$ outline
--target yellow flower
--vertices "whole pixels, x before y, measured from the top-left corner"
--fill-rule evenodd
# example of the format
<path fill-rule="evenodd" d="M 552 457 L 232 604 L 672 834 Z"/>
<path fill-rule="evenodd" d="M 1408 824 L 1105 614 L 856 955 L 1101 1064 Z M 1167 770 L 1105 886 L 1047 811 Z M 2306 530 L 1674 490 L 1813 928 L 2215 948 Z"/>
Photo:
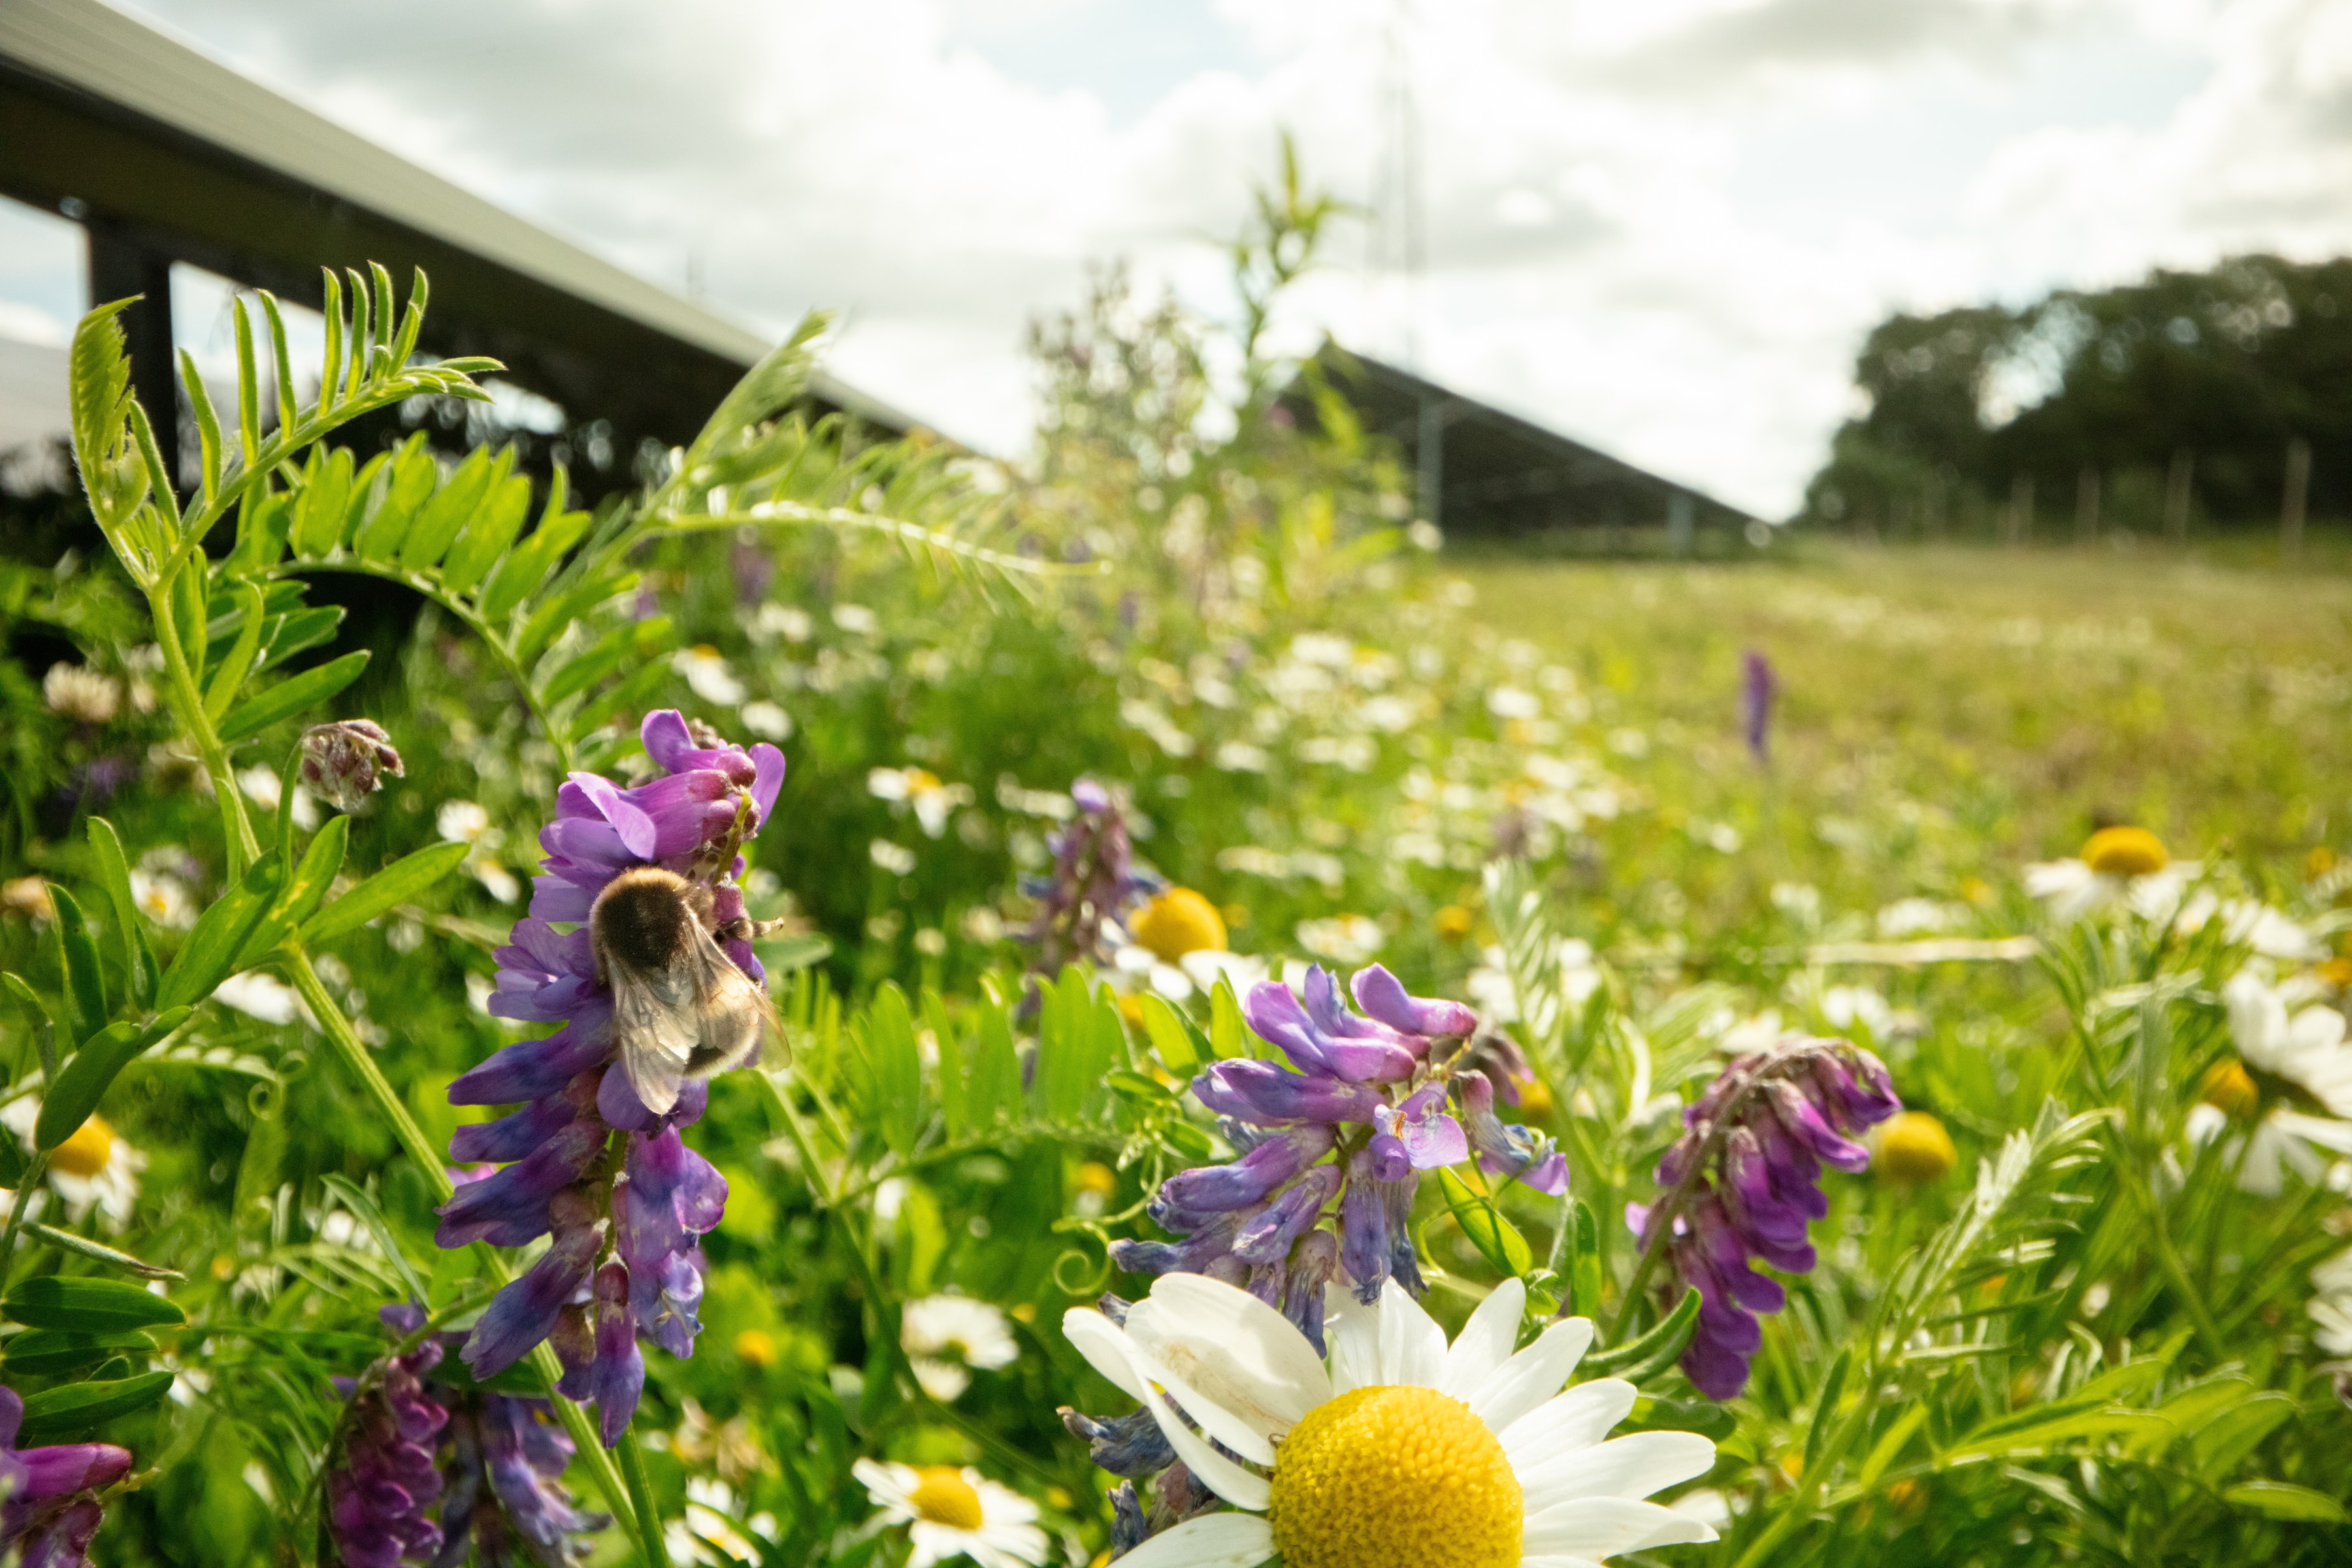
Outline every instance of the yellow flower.
<path fill-rule="evenodd" d="M 1146 1026 L 1142 1006 L 1143 995 L 1135 992 L 1118 994 L 1117 1005 L 1120 1016 L 1130 1030 L 1143 1030 Z"/>
<path fill-rule="evenodd" d="M 2084 847 L 2081 858 L 2093 872 L 2126 878 L 2150 875 L 2164 869 L 2170 858 L 2162 842 L 2147 830 L 2135 826 L 2120 826 L 2103 828 L 2092 835 Z"/>
<path fill-rule="evenodd" d="M 2260 1090 L 2240 1060 L 2233 1057 L 2218 1062 L 2207 1071 L 2200 1083 L 2200 1100 L 2231 1115 L 2249 1116 L 2259 1107 Z"/>
<path fill-rule="evenodd" d="M 1959 887 L 1960 896 L 1969 903 L 1980 905 L 1989 902 L 1994 894 L 1990 885 L 1982 879 L 1971 876 L 1963 879 Z"/>
<path fill-rule="evenodd" d="M 1554 1109 L 1554 1100 L 1549 1086 L 1539 1078 L 1531 1077 L 1517 1083 L 1519 1097 L 1518 1110 L 1528 1121 L 1538 1121 L 1549 1117 Z"/>
<path fill-rule="evenodd" d="M 778 1350 L 773 1337 L 763 1330 L 747 1329 L 738 1333 L 733 1342 L 733 1348 L 738 1358 L 749 1365 L 764 1371 L 773 1366 L 777 1361 Z"/>
<path fill-rule="evenodd" d="M 1075 1174 L 1075 1184 L 1078 1190 L 1107 1197 L 1116 1189 L 1116 1174 L 1108 1166 L 1099 1162 L 1089 1161 L 1079 1165 Z"/>
<path fill-rule="evenodd" d="M 1469 935 L 1474 924 L 1474 917 L 1468 910 L 1457 904 L 1448 904 L 1435 911 L 1433 922 L 1438 934 L 1446 941 L 1458 941 Z"/>
<path fill-rule="evenodd" d="M 1173 885 L 1147 902 L 1132 921 L 1130 929 L 1135 941 L 1164 962 L 1173 963 L 1191 952 L 1225 950 L 1228 940 L 1226 926 L 1216 907 L 1196 890 Z"/>
<path fill-rule="evenodd" d="M 2307 879 L 2315 880 L 2334 869 L 2338 862 L 2338 856 L 2331 847 L 2318 846 L 2309 850 L 2305 861 L 2305 874 Z"/>
<path fill-rule="evenodd" d="M 2324 982 L 2339 989 L 2352 989 L 2352 957 L 2339 957 L 2329 958 L 2318 966 L 2317 973 Z"/>
<path fill-rule="evenodd" d="M 1879 1132 L 1878 1166 L 1882 1173 L 1893 1181 L 1907 1185 L 1940 1181 L 1953 1171 L 1958 1158 L 1952 1139 L 1938 1119 L 1921 1111 L 1905 1111 L 1891 1119 Z"/>

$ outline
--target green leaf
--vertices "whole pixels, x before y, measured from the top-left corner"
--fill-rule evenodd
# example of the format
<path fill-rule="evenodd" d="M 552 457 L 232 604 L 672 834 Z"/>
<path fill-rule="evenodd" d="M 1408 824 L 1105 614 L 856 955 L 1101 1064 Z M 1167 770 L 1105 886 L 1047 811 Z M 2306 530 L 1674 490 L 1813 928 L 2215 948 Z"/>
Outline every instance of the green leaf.
<path fill-rule="evenodd" d="M 143 1008 L 152 1005 L 159 979 L 158 963 L 139 915 L 130 882 L 128 865 L 116 830 L 106 818 L 94 816 L 89 819 L 89 836 L 112 910 L 122 963 L 131 989 L 132 1005 Z"/>
<path fill-rule="evenodd" d="M 399 1274 L 412 1301 L 421 1304 L 430 1299 L 426 1288 L 373 1196 L 341 1173 L 330 1173 L 321 1175 L 321 1184 L 368 1230 L 381 1250 Z"/>
<path fill-rule="evenodd" d="M 221 660 L 204 696 L 203 707 L 205 716 L 216 722 L 226 710 L 250 671 L 266 626 L 266 613 L 260 591 L 250 583 L 240 583 L 236 587 L 244 607 L 236 642 Z"/>
<path fill-rule="evenodd" d="M 69 359 L 69 396 L 74 440 L 79 463 L 85 475 L 97 468 L 119 441 L 130 391 L 131 368 L 126 351 L 126 337 L 117 316 L 142 296 L 133 296 L 98 306 L 81 317 L 73 338 Z"/>
<path fill-rule="evenodd" d="M 58 963 L 65 981 L 66 1020 L 68 1039 L 77 1046 L 99 1033 L 110 1015 L 99 951 L 78 903 L 63 888 L 51 883 L 49 893 L 55 913 L 53 927 Z"/>
<path fill-rule="evenodd" d="M 815 363 L 815 342 L 832 323 L 829 312 L 813 311 L 803 316 L 792 335 L 745 374 L 722 400 L 691 446 L 697 458 L 725 443 L 746 426 L 760 423 L 784 410 L 802 396 Z"/>
<path fill-rule="evenodd" d="M 2013 1426 L 1989 1436 L 1971 1434 L 1938 1458 L 1944 1466 L 2015 1454 L 2064 1451 L 2083 1440 L 2123 1439 L 2169 1433 L 2172 1426 L 2158 1413 L 2112 1406 Z"/>
<path fill-rule="evenodd" d="M 2293 1395 L 2273 1390 L 2254 1394 L 2243 1403 L 2223 1412 L 2194 1435 L 2190 1444 L 2196 1469 L 2210 1483 L 2218 1481 L 2251 1456 L 2277 1427 L 2295 1415 L 2299 1405 Z"/>
<path fill-rule="evenodd" d="M 1095 1055 L 1093 1005 L 1085 976 L 1075 967 L 1067 967 L 1055 984 L 1045 987 L 1032 1089 L 1037 1113 L 1043 1120 L 1064 1124 L 1077 1121 L 1089 1084 L 1087 1074 Z"/>
<path fill-rule="evenodd" d="M 1701 1300 L 1698 1290 L 1688 1288 L 1675 1308 L 1645 1333 L 1624 1345 L 1588 1356 L 1583 1363 L 1590 1372 L 1620 1375 L 1636 1383 L 1662 1369 L 1681 1355 L 1693 1335 Z"/>
<path fill-rule="evenodd" d="M 230 973 L 251 931 L 267 915 L 284 879 L 284 867 L 276 856 L 265 856 L 249 868 L 238 884 L 222 896 L 201 917 L 162 981 L 157 1005 L 164 1008 L 192 1005 L 205 999 Z"/>
<path fill-rule="evenodd" d="M 495 473 L 489 447 L 478 446 L 461 461 L 436 492 L 422 506 L 402 542 L 399 559 L 404 571 L 428 571 L 437 566 L 492 483 L 512 461 L 512 447 L 505 448 Z"/>
<path fill-rule="evenodd" d="M 906 998 L 895 984 L 886 983 L 877 992 L 868 1015 L 865 1032 L 873 1064 L 877 1093 L 876 1118 L 886 1144 L 903 1158 L 911 1152 L 919 1128 L 920 1093 L 919 1054 Z"/>
<path fill-rule="evenodd" d="M 289 538 L 296 555 L 310 557 L 325 556 L 341 543 L 344 521 L 353 495 L 354 461 L 350 449 L 338 447 L 328 456 L 297 501 Z"/>
<path fill-rule="evenodd" d="M 1513 1277 L 1522 1276 L 1534 1267 L 1531 1248 L 1515 1226 L 1450 1169 L 1441 1168 L 1438 1173 L 1442 1194 L 1451 1214 L 1479 1253 L 1497 1270 Z"/>
<path fill-rule="evenodd" d="M 336 814 L 312 837 L 302 857 L 268 915 L 254 928 L 233 963 L 233 968 L 249 967 L 277 947 L 289 932 L 315 914 L 329 892 L 344 858 L 350 818 Z"/>
<path fill-rule="evenodd" d="M 1207 1038 L 1181 1013 L 1158 995 L 1145 994 L 1140 1003 L 1146 1032 L 1158 1057 L 1170 1072 L 1180 1079 L 1192 1078 L 1213 1053 Z"/>
<path fill-rule="evenodd" d="M 0 1307 L 9 1320 L 33 1329 L 60 1329 L 94 1333 L 156 1327 L 177 1327 L 186 1324 L 186 1314 L 170 1300 L 121 1280 L 92 1277 L 44 1276 L 24 1279 L 9 1289 Z"/>
<path fill-rule="evenodd" d="M 466 858 L 470 847 L 461 843 L 443 843 L 419 850 L 379 870 L 314 915 L 299 927 L 296 941 L 306 949 L 325 944 L 421 896 L 430 887 L 458 868 Z"/>
<path fill-rule="evenodd" d="M 1924 1400 L 1910 1405 L 1900 1413 L 1874 1443 L 1864 1460 L 1858 1479 L 1864 1489 L 1873 1487 L 1900 1453 L 1929 1415 L 1931 1406 Z"/>
<path fill-rule="evenodd" d="M 26 1447 L 43 1447 L 87 1436 L 106 1422 L 136 1412 L 165 1397 L 176 1375 L 166 1370 L 113 1382 L 84 1383 L 54 1387 L 26 1397 L 18 1442 Z"/>
<path fill-rule="evenodd" d="M 925 1027 L 932 1034 L 936 1047 L 936 1076 L 944 1137 L 950 1142 L 961 1139 L 969 1125 L 966 1100 L 965 1059 L 959 1035 L 939 991 L 927 985 L 922 994 L 921 1007 Z"/>
<path fill-rule="evenodd" d="M 1591 1207 L 1580 1200 L 1572 1203 L 1570 1222 L 1574 1228 L 1571 1257 L 1568 1269 L 1571 1310 L 1577 1315 L 1596 1319 L 1600 1310 L 1604 1276 L 1603 1264 L 1599 1247 L 1597 1220 Z"/>
<path fill-rule="evenodd" d="M 755 953 L 772 977 L 804 970 L 824 961 L 833 952 L 833 944 L 826 939 L 814 934 L 774 936 L 753 942 Z"/>
<path fill-rule="evenodd" d="M 467 521 L 442 563 L 441 574 L 445 589 L 455 595 L 470 592 L 512 543 L 528 514 L 531 485 L 525 476 L 512 474 L 498 481 Z"/>
<path fill-rule="evenodd" d="M 1213 1055 L 1220 1059 L 1234 1059 L 1253 1055 L 1252 1041 L 1229 979 L 1221 974 L 1211 993 L 1212 1021 L 1208 1037 Z"/>
<path fill-rule="evenodd" d="M 536 530 L 507 557 L 491 579 L 481 598 L 483 616 L 491 622 L 501 621 L 539 587 L 562 553 L 578 542 L 592 524 L 592 515 L 583 510 L 546 516 Z"/>
<path fill-rule="evenodd" d="M 390 480 L 378 505 L 355 531 L 352 542 L 355 552 L 367 561 L 390 562 L 395 555 L 416 514 L 434 491 L 439 469 L 433 453 L 424 446 L 421 433 L 401 450 L 390 468 Z"/>
<path fill-rule="evenodd" d="M 35 1147 L 42 1152 L 52 1151 L 74 1134 L 96 1109 L 105 1091 L 129 1063 L 170 1035 L 185 1021 L 192 1008 L 176 1005 L 143 1026 L 126 1020 L 110 1026 L 89 1040 L 66 1062 L 40 1106 L 35 1130 Z"/>
<path fill-rule="evenodd" d="M 124 1270 L 144 1279 L 181 1280 L 184 1278 L 178 1270 L 145 1262 L 131 1255 L 74 1233 L 35 1221 L 27 1221 L 25 1229 L 30 1235 L 58 1248 Z M 16 1175 L 5 1178 L 15 1182 Z"/>
<path fill-rule="evenodd" d="M 1842 1349 L 1832 1363 L 1820 1388 L 1806 1440 L 1804 1465 L 1807 1472 L 1817 1472 L 1822 1454 L 1822 1447 L 1837 1417 L 1838 1408 L 1852 1365 L 1853 1352 L 1850 1345 Z"/>
<path fill-rule="evenodd" d="M 184 347 L 177 351 L 181 383 L 199 431 L 202 493 L 206 499 L 218 494 L 223 482 L 224 449 L 217 416 L 194 357 Z"/>
<path fill-rule="evenodd" d="M 670 617 L 656 616 L 641 622 L 627 622 L 613 628 L 540 683 L 542 700 L 551 706 L 585 689 L 625 663 L 637 664 L 652 658 L 671 630 Z"/>
<path fill-rule="evenodd" d="M 972 1059 L 968 1086 L 967 1113 L 974 1129 L 986 1129 L 1015 1106 L 1020 1090 L 1021 1068 L 1012 1029 L 1009 1007 L 992 984 L 980 1009 L 979 1025 L 971 1043 Z"/>
<path fill-rule="evenodd" d="M 93 1367 L 117 1354 L 142 1356 L 152 1354 L 157 1347 L 151 1336 L 137 1330 L 96 1333 L 51 1329 L 32 1329 L 17 1335 L 5 1347 L 5 1367 L 10 1375 L 51 1376 L 69 1373 Z"/>
<path fill-rule="evenodd" d="M 2352 1521 L 2343 1504 L 2324 1493 L 2293 1484 L 2273 1480 L 2255 1480 L 2231 1487 L 2222 1493 L 2224 1500 L 2233 1505 L 2270 1518 L 2291 1521 L 2337 1524 Z"/>
<path fill-rule="evenodd" d="M 24 1013 L 35 1040 L 36 1048 L 46 1076 L 53 1077 L 57 1069 L 56 1029 L 53 1018 L 38 995 L 23 978 L 11 972 L 0 972 L 0 988 L 5 988 Z M 0 1147 L 5 1147 L 14 1141 L 0 1139 Z"/>
<path fill-rule="evenodd" d="M 331 605 L 297 609 L 275 619 L 268 636 L 265 654 L 253 674 L 265 674 L 298 653 L 331 640 L 346 615 L 343 607 Z"/>
<path fill-rule="evenodd" d="M 572 587 L 538 605 L 515 637 L 513 652 L 518 662 L 527 666 L 535 662 L 566 629 L 599 607 L 633 589 L 640 579 L 635 572 L 610 577 L 600 573 L 590 574 Z"/>
<path fill-rule="evenodd" d="M 241 704 L 220 723 L 218 734 L 224 743 L 247 739 L 273 724 L 329 700 L 352 682 L 364 669 L 371 656 L 368 650 L 357 650 L 293 677 Z"/>

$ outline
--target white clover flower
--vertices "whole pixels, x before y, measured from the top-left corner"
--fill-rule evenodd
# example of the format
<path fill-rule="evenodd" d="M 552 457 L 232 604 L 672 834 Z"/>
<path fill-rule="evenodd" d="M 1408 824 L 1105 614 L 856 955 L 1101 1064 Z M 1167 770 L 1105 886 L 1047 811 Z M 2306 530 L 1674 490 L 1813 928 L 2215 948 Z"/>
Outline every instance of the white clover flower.
<path fill-rule="evenodd" d="M 1049 1538 L 1037 1522 L 1037 1505 L 1017 1493 L 982 1477 L 975 1468 L 946 1467 L 919 1468 L 859 1458 L 852 1469 L 888 1522 L 908 1524 L 912 1550 L 908 1568 L 926 1568 L 959 1556 L 968 1556 L 983 1568 L 1012 1568 L 1046 1563 L 1050 1553 Z"/>
<path fill-rule="evenodd" d="M 119 1235 L 131 1221 L 140 1189 L 138 1173 L 147 1166 L 146 1155 L 121 1137 L 102 1117 L 94 1114 L 52 1151 L 46 1180 L 66 1207 L 68 1221 L 78 1225 L 95 1209 L 106 1231 Z M 38 1100 L 26 1096 L 0 1108 L 0 1121 L 19 1137 L 27 1153 L 32 1151 L 34 1132 L 41 1107 Z"/>
<path fill-rule="evenodd" d="M 110 721 L 119 712 L 122 695 L 121 685 L 113 678 L 85 665 L 70 665 L 60 662 L 52 665 L 42 680 L 44 702 L 54 711 L 85 724 L 102 725 Z"/>
<path fill-rule="evenodd" d="M 1103 1375 L 1150 1409 L 1181 1461 L 1234 1510 L 1199 1516 L 1156 1534 L 1121 1560 L 1136 1568 L 1239 1568 L 1280 1553 L 1291 1568 L 1326 1568 L 1365 1561 L 1435 1565 L 1597 1563 L 1616 1553 L 1717 1538 L 1704 1521 L 1642 1500 L 1712 1468 L 1715 1445 L 1696 1434 L 1656 1430 L 1601 1441 L 1633 1408 L 1639 1392 L 1624 1380 L 1601 1379 L 1561 1391 L 1594 1334 L 1589 1320 L 1557 1321 L 1524 1350 L 1515 1350 L 1527 1300 L 1520 1281 L 1506 1280 L 1480 1305 L 1451 1348 L 1433 1319 L 1392 1279 L 1371 1308 L 1339 1288 L 1329 1291 L 1329 1368 L 1284 1315 L 1242 1290 L 1200 1275 L 1168 1274 L 1117 1325 L 1090 1308 L 1068 1311 L 1064 1328 L 1073 1345 Z"/>

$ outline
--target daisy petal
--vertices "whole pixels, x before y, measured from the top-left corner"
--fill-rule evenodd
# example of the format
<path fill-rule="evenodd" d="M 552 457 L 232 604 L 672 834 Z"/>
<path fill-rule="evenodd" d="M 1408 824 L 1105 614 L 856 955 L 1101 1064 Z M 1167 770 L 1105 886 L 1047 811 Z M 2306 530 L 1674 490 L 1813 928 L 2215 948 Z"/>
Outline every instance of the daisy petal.
<path fill-rule="evenodd" d="M 1262 1513 L 1271 1504 L 1269 1481 L 1221 1453 L 1178 1417 L 1150 1380 L 1153 1372 L 1138 1352 L 1121 1335 L 1120 1343 L 1129 1358 L 1132 1378 L 1141 1386 L 1141 1398 L 1176 1452 L 1198 1479 L 1225 1500 L 1241 1508 Z"/>
<path fill-rule="evenodd" d="M 1153 1536 L 1119 1559 L 1129 1568 L 1255 1568 L 1276 1551 L 1270 1525 L 1265 1518 L 1254 1513 L 1220 1512 L 1188 1520 Z"/>
<path fill-rule="evenodd" d="M 1132 1398 L 1143 1399 L 1142 1385 L 1130 1370 L 1124 1333 L 1097 1310 L 1075 1307 L 1066 1311 L 1063 1325 L 1065 1336 L 1095 1370 Z"/>
<path fill-rule="evenodd" d="M 1551 1325 L 1535 1342 L 1504 1362 L 1468 1399 L 1471 1407 L 1499 1433 L 1559 1393 L 1592 1340 L 1595 1326 L 1588 1319 L 1570 1319 Z"/>
<path fill-rule="evenodd" d="M 1466 1402 L 1513 1353 L 1525 1309 L 1526 1289 L 1516 1277 L 1500 1283 L 1473 1313 L 1449 1351 L 1440 1391 Z"/>
<path fill-rule="evenodd" d="M 1528 1513 L 1561 1503 L 1591 1497 L 1645 1498 L 1661 1489 L 1705 1473 L 1716 1461 L 1715 1446 L 1708 1438 L 1684 1431 L 1639 1432 L 1590 1447 L 1567 1449 L 1516 1466 Z"/>
<path fill-rule="evenodd" d="M 1384 1384 L 1439 1388 L 1445 1373 L 1446 1345 L 1443 1330 L 1393 1278 L 1384 1284 L 1378 1312 L 1381 1375 L 1377 1381 Z"/>
<path fill-rule="evenodd" d="M 1508 1424 L 1496 1423 L 1505 1452 L 1517 1463 L 1538 1463 L 1559 1453 L 1591 1447 L 1630 1413 L 1639 1393 L 1632 1384 L 1620 1379 L 1602 1379 L 1577 1385 Z"/>
<path fill-rule="evenodd" d="M 1202 1275 L 1177 1273 L 1161 1277 L 1149 1298 L 1131 1308 L 1124 1329 L 1129 1341 L 1149 1360 L 1192 1391 L 1192 1398 L 1178 1393 L 1185 1410 L 1210 1426 L 1194 1403 L 1201 1398 L 1240 1419 L 1257 1441 L 1254 1448 L 1213 1429 L 1213 1434 L 1261 1464 L 1273 1462 L 1266 1440 L 1291 1428 L 1311 1409 L 1331 1397 L 1330 1379 L 1305 1335 L 1278 1311 L 1247 1292 Z"/>
<path fill-rule="evenodd" d="M 1603 1568 L 1602 1564 L 1598 1563 L 1588 1558 L 1556 1555 L 1529 1555 L 1522 1558 L 1519 1568 Z"/>
<path fill-rule="evenodd" d="M 1331 1374 L 1335 1393 L 1344 1393 L 1380 1383 L 1379 1314 L 1377 1309 L 1365 1307 L 1356 1300 L 1351 1290 L 1334 1282 L 1326 1289 L 1326 1335 L 1331 1349 Z"/>
<path fill-rule="evenodd" d="M 1650 1546 L 1716 1540 L 1716 1531 L 1702 1521 L 1648 1502 L 1615 1498 L 1588 1498 L 1556 1505 L 1527 1518 L 1523 1550 L 1526 1555 L 1560 1554 L 1598 1559 Z"/>

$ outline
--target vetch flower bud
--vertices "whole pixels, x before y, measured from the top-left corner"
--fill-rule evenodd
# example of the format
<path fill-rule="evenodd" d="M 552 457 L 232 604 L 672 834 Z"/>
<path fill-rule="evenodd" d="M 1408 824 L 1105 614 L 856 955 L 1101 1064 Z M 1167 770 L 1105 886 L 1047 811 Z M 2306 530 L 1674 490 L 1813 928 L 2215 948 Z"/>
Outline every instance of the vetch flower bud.
<path fill-rule="evenodd" d="M 382 785 L 383 776 L 404 777 L 404 767 L 385 730 L 369 719 L 352 719 L 314 726 L 303 732 L 299 775 L 302 784 L 345 814 L 353 812 Z"/>

